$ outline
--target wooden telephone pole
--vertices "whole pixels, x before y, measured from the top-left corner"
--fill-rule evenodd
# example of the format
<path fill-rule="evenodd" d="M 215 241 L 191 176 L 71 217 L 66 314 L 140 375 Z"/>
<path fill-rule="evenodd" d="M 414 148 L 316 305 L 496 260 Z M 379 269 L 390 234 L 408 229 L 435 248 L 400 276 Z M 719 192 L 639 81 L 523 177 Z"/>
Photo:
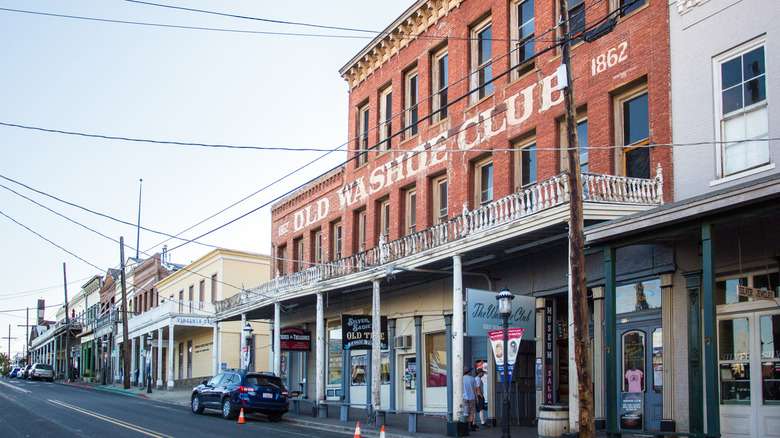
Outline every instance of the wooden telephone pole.
<path fill-rule="evenodd" d="M 11 326 L 9 323 L 9 328 L 8 337 L 4 337 L 0 339 L 8 339 L 8 360 L 9 370 L 10 372 L 11 360 L 11 340 L 14 339 L 18 339 L 15 337 L 11 337 Z"/>
<path fill-rule="evenodd" d="M 578 389 L 580 438 L 591 438 L 595 437 L 595 429 L 592 380 L 590 365 L 587 292 L 586 287 L 583 223 L 582 186 L 575 113 L 576 113 L 570 54 L 571 46 L 571 36 L 569 30 L 568 0 L 560 0 L 561 32 L 564 41 L 562 57 L 565 66 L 567 85 L 564 90 L 564 100 L 566 112 L 566 136 L 567 140 L 570 207 L 570 265 L 572 294 L 574 354 L 578 380 Z"/>

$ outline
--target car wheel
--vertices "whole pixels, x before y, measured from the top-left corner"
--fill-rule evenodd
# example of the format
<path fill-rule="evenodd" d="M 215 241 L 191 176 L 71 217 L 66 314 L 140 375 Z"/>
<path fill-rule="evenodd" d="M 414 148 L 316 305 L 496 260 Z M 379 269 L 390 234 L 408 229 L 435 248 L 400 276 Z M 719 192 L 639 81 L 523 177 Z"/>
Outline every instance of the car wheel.
<path fill-rule="evenodd" d="M 204 407 L 201 402 L 200 397 L 199 395 L 195 395 L 192 397 L 191 404 L 191 408 L 193 413 L 198 414 L 202 414 L 204 410 Z"/>
<path fill-rule="evenodd" d="M 234 419 L 236 414 L 235 410 L 233 407 L 230 397 L 226 397 L 223 401 L 222 406 L 222 417 L 226 419 Z"/>
<path fill-rule="evenodd" d="M 282 414 L 268 414 L 268 417 L 271 422 L 279 422 L 282 418 Z"/>

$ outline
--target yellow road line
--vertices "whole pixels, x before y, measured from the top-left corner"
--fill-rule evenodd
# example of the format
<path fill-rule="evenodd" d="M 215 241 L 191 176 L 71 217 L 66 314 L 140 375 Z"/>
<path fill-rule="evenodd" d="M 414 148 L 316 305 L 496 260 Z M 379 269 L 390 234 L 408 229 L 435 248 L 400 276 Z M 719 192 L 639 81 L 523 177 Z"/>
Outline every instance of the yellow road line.
<path fill-rule="evenodd" d="M 92 412 L 86 410 L 60 401 L 48 399 L 48 401 L 61 406 L 107 422 L 135 431 L 154 438 L 172 438 L 170 436 L 123 421 L 110 417 Z"/>
<path fill-rule="evenodd" d="M 0 381 L 0 385 L 1 384 L 5 386 L 16 390 L 25 393 L 31 393 L 31 391 L 18 387 L 14 385 L 10 384 Z"/>

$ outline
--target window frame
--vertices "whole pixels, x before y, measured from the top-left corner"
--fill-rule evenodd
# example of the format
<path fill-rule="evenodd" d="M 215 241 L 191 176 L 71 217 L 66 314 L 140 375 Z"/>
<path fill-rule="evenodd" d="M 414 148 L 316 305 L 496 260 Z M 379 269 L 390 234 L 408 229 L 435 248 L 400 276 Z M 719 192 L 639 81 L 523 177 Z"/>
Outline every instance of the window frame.
<path fill-rule="evenodd" d="M 474 163 L 474 177 L 475 199 L 475 206 L 480 207 L 488 204 L 494 200 L 495 195 L 494 191 L 495 185 L 493 158 L 491 154 Z M 490 188 L 486 190 L 483 183 L 483 170 L 489 166 L 491 168 L 490 179 Z M 483 195 L 486 191 L 490 194 L 489 199 L 483 199 Z"/>
<path fill-rule="evenodd" d="M 356 248 L 356 252 L 364 252 L 367 248 L 366 242 L 367 236 L 367 211 L 364 206 L 363 208 L 356 211 L 355 218 L 355 222 L 357 239 L 355 240 Z"/>
<path fill-rule="evenodd" d="M 379 151 L 385 151 L 392 149 L 392 121 L 393 117 L 392 108 L 392 86 L 388 85 L 379 91 Z"/>
<path fill-rule="evenodd" d="M 416 187 L 412 187 L 404 191 L 405 207 L 404 221 L 405 235 L 410 235 L 416 232 L 417 228 L 417 192 Z"/>
<path fill-rule="evenodd" d="M 341 220 L 336 221 L 332 222 L 331 227 L 332 237 L 331 241 L 332 243 L 332 247 L 331 260 L 337 260 L 343 258 L 343 224 Z"/>
<path fill-rule="evenodd" d="M 404 138 L 408 139 L 417 135 L 419 131 L 418 120 L 419 122 L 419 77 L 416 65 L 404 74 Z"/>
<path fill-rule="evenodd" d="M 648 158 L 649 173 L 648 178 L 652 177 L 652 165 L 650 159 L 650 148 L 646 146 L 650 145 L 650 113 L 648 88 L 646 82 L 613 97 L 614 118 L 615 145 L 617 145 L 615 155 L 615 164 L 616 174 L 622 176 L 627 176 L 626 167 L 626 154 L 641 147 L 646 147 Z M 639 141 L 627 144 L 625 137 L 624 105 L 629 102 L 643 95 L 648 96 L 648 137 Z"/>
<path fill-rule="evenodd" d="M 443 174 L 432 178 L 432 203 L 431 203 L 433 210 L 433 224 L 436 225 L 447 221 L 449 214 L 448 189 L 448 181 L 447 174 Z M 441 202 L 441 191 L 442 183 L 445 187 L 446 194 L 444 200 L 446 203 L 442 209 Z"/>
<path fill-rule="evenodd" d="M 433 124 L 446 120 L 449 116 L 448 100 L 449 80 L 448 75 L 449 71 L 448 58 L 448 48 L 444 47 L 435 52 L 432 56 L 431 75 L 432 81 L 431 88 L 433 97 L 432 102 L 432 111 L 433 115 L 432 120 Z M 440 63 L 444 60 L 444 64 L 443 72 Z"/>
<path fill-rule="evenodd" d="M 512 73 L 512 78 L 516 79 L 535 69 L 535 57 L 536 53 L 535 46 L 535 0 L 516 0 L 512 2 L 510 12 L 511 16 L 510 37 L 513 43 L 511 59 L 514 67 L 516 67 Z M 529 2 L 534 3 L 534 15 L 530 20 L 526 20 L 524 23 L 520 23 L 520 14 L 521 6 Z M 521 59 L 521 52 L 520 47 L 530 43 L 534 48 L 530 58 L 525 58 Z M 526 27 L 530 22 L 533 30 L 530 34 L 525 37 L 522 36 L 521 28 Z"/>
<path fill-rule="evenodd" d="M 283 276 L 287 275 L 287 247 L 286 243 L 278 246 L 277 251 L 277 266 L 278 276 Z"/>
<path fill-rule="evenodd" d="M 379 232 L 377 237 L 378 239 L 383 236 L 385 237 L 385 243 L 389 242 L 390 226 L 391 222 L 390 213 L 390 201 L 389 197 L 385 197 L 387 198 L 382 199 L 377 202 L 378 212 L 378 218 Z"/>
<path fill-rule="evenodd" d="M 588 172 L 589 154 L 587 138 L 588 120 L 587 111 L 578 111 L 576 119 L 580 164 L 580 169 L 582 173 Z M 569 152 L 566 148 L 568 147 L 568 141 L 566 135 L 566 123 L 563 119 L 559 124 L 559 134 L 561 153 L 561 172 L 568 171 L 568 158 Z M 584 123 L 586 132 L 584 147 L 583 144 L 580 128 Z"/>
<path fill-rule="evenodd" d="M 370 110 L 369 103 L 366 102 L 358 106 L 358 114 L 357 118 L 358 126 L 358 144 L 357 151 L 356 168 L 367 164 L 368 158 L 369 141 L 370 121 Z"/>
<path fill-rule="evenodd" d="M 767 52 L 766 36 L 763 35 L 717 56 L 713 57 L 713 76 L 715 133 L 716 177 L 721 178 L 735 177 L 741 174 L 750 175 L 752 170 L 761 168 L 772 164 L 770 147 L 769 142 L 763 142 L 767 159 L 762 163 L 751 165 L 742 169 L 727 173 L 726 168 L 725 150 L 727 146 L 746 145 L 753 143 L 749 140 L 758 140 L 769 137 L 769 117 L 768 113 L 769 103 L 769 93 L 765 93 L 765 98 L 760 102 L 747 106 L 743 105 L 740 109 L 724 114 L 722 97 L 725 90 L 722 89 L 722 66 L 726 63 L 741 57 L 763 46 L 764 56 L 764 79 L 767 75 L 766 66 L 768 57 Z M 752 137 L 742 142 L 735 142 L 728 145 L 720 142 L 724 141 L 724 122 L 741 117 L 746 117 L 750 114 L 766 109 L 767 127 L 767 133 Z M 748 82 L 742 78 L 739 85 L 744 85 Z M 765 90 L 769 90 L 765 78 Z"/>
<path fill-rule="evenodd" d="M 312 255 L 312 261 L 318 265 L 323 263 L 323 259 L 322 242 L 323 244 L 322 235 L 322 231 L 319 227 L 318 229 L 312 232 L 312 243 L 311 247 Z"/>
<path fill-rule="evenodd" d="M 304 256 L 304 240 L 302 235 L 293 239 L 293 250 L 294 252 L 293 257 L 294 259 L 293 272 L 299 272 L 303 270 Z"/>
<path fill-rule="evenodd" d="M 470 98 L 469 100 L 472 104 L 482 100 L 494 93 L 494 85 L 491 81 L 493 80 L 492 65 L 493 60 L 492 53 L 492 17 L 489 16 L 472 27 L 470 32 L 471 40 L 471 52 L 469 82 L 470 86 Z M 490 28 L 490 57 L 485 61 L 480 63 L 482 34 Z M 488 72 L 483 78 L 480 73 L 484 71 Z"/>
<path fill-rule="evenodd" d="M 538 158 L 537 139 L 535 133 L 515 141 L 512 146 L 514 150 L 515 176 L 514 174 L 515 192 L 516 192 L 535 184 L 538 182 Z M 529 155 L 525 152 L 532 149 L 533 151 L 533 158 L 532 162 L 535 163 L 533 181 L 524 182 L 523 180 L 525 176 L 524 165 L 524 158 Z"/>

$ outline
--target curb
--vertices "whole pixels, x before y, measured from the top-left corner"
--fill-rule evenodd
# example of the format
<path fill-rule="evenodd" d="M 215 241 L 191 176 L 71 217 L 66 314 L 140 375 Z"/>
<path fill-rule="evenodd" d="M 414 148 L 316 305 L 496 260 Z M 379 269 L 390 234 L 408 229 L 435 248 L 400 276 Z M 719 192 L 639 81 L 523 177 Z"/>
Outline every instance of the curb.
<path fill-rule="evenodd" d="M 355 430 L 355 427 L 344 426 L 327 423 L 323 423 L 295 418 L 284 418 L 282 422 L 295 424 L 306 428 L 336 432 L 341 432 L 350 435 L 354 434 Z M 361 436 L 372 437 L 380 437 L 380 431 L 371 429 L 366 429 L 364 425 L 361 429 Z M 409 434 L 401 435 L 385 431 L 385 438 L 409 438 Z"/>

